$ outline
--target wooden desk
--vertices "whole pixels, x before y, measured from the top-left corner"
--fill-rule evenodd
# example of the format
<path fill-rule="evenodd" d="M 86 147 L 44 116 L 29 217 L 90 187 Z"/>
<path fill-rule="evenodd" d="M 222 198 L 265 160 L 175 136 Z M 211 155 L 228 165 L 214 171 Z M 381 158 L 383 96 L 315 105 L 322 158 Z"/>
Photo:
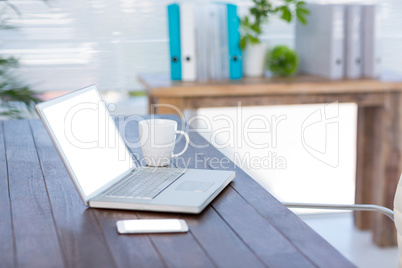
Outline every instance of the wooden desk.
<path fill-rule="evenodd" d="M 229 168 L 236 170 L 236 178 L 200 215 L 171 214 L 85 208 L 43 125 L 39 120 L 15 120 L 0 122 L 0 267 L 180 267 L 354 267 L 350 262 L 296 216 L 240 169 L 229 162 Z M 117 235 L 116 220 L 137 218 L 181 218 L 187 221 L 190 231 L 182 234 Z M 208 157 L 225 158 L 214 147 L 210 146 L 197 150 L 190 148 L 176 165 L 181 165 L 188 162 L 189 167 L 196 167 L 199 160 Z M 131 142 L 138 141 L 137 121 L 131 121 L 127 126 L 124 137 Z M 190 133 L 191 140 L 197 144 L 207 142 L 196 133 Z M 139 148 L 131 148 L 136 157 L 140 161 L 141 153 Z M 198 168 L 211 168 L 207 161 L 205 167 L 199 164 Z M 183 139 L 176 150 L 180 150 L 184 146 Z M 173 119 L 178 120 L 178 117 L 164 116 Z"/>
<path fill-rule="evenodd" d="M 195 82 L 172 82 L 167 75 L 141 75 L 140 79 L 147 89 L 149 100 L 149 112 L 162 114 L 167 113 L 174 113 L 181 114 L 186 109 L 192 110 L 205 107 L 214 107 L 237 106 L 239 102 L 244 106 L 298 104 L 327 103 L 338 102 L 343 103 L 352 102 L 358 104 L 356 190 L 356 203 L 375 204 L 385 206 L 392 209 L 395 190 L 402 170 L 402 82 L 387 82 L 375 80 L 353 80 L 331 81 L 323 78 L 303 76 L 284 79 L 248 78 L 237 81 L 227 81 L 203 83 Z M 396 234 L 394 224 L 387 217 L 369 212 L 357 212 L 355 216 L 355 225 L 361 229 L 373 229 L 373 241 L 380 246 L 387 246 L 396 245 Z"/>

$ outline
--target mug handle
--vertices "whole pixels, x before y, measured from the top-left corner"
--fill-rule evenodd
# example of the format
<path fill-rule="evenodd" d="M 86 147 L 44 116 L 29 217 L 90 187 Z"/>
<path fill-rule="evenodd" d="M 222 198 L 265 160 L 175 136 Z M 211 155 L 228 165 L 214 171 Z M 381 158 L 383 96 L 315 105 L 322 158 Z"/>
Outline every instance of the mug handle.
<path fill-rule="evenodd" d="M 182 134 L 184 136 L 186 140 L 186 144 L 184 149 L 179 153 L 177 154 L 173 154 L 172 152 L 172 158 L 178 157 L 182 155 L 187 150 L 189 143 L 189 137 L 187 133 L 183 131 L 178 130 L 177 132 L 176 130 L 176 135 L 178 134 Z"/>

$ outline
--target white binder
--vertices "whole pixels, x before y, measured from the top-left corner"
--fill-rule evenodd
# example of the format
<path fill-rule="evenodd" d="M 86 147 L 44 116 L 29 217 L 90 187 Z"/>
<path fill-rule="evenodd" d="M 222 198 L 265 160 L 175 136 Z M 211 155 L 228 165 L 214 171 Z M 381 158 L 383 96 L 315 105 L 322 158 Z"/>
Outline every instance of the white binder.
<path fill-rule="evenodd" d="M 295 47 L 300 59 L 299 72 L 309 74 L 321 76 L 331 79 L 342 79 L 344 75 L 344 6 L 337 4 L 307 4 L 307 8 L 310 12 L 307 25 L 303 25 L 299 23 L 296 24 L 296 42 Z"/>
<path fill-rule="evenodd" d="M 213 80 L 217 80 L 221 79 L 222 75 L 221 63 L 220 50 L 220 43 L 219 10 L 219 6 L 213 2 L 208 5 L 208 17 L 209 23 L 208 21 L 209 26 L 208 33 L 210 38 L 209 41 L 209 77 Z"/>
<path fill-rule="evenodd" d="M 379 7 L 375 5 L 362 5 L 363 23 L 363 29 L 362 33 L 363 43 L 362 49 L 363 53 L 362 61 L 363 65 L 363 76 L 367 78 L 377 78 L 380 76 L 381 68 L 381 59 L 380 50 L 381 46 L 380 39 L 381 41 L 380 30 L 381 16 Z"/>
<path fill-rule="evenodd" d="M 182 81 L 195 81 L 197 77 L 196 49 L 195 22 L 194 5 L 185 3 L 180 5 L 180 35 L 181 51 L 181 55 Z"/>
<path fill-rule="evenodd" d="M 218 4 L 219 27 L 219 48 L 220 64 L 220 68 L 221 70 L 219 79 L 229 79 L 230 70 L 229 69 L 229 58 L 228 35 L 228 24 L 227 9 L 227 5 L 223 3 Z"/>
<path fill-rule="evenodd" d="M 362 75 L 362 42 L 361 38 L 362 26 L 362 5 L 346 5 L 345 10 L 345 77 L 349 79 L 359 79 Z"/>
<path fill-rule="evenodd" d="M 209 27 L 208 12 L 209 12 L 207 4 L 202 3 L 197 6 L 196 15 L 196 35 L 197 65 L 197 77 L 199 81 L 208 81 L 210 77 L 209 76 L 209 41 L 210 38 L 209 33 Z"/>
<path fill-rule="evenodd" d="M 197 56 L 199 70 L 198 71 L 200 81 L 205 81 L 206 79 L 219 80 L 229 79 L 230 70 L 229 65 L 228 29 L 227 5 L 223 3 L 208 3 L 204 4 L 200 4 L 197 8 L 196 15 L 197 13 L 197 50 L 198 58 Z"/>

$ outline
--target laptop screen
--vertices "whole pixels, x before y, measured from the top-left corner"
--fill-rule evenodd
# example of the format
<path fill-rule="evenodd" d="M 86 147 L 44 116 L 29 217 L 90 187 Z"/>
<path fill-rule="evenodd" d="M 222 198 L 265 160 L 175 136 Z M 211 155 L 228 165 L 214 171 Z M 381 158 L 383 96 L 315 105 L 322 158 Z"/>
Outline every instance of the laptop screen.
<path fill-rule="evenodd" d="M 87 90 L 77 91 L 56 101 L 49 101 L 50 105 L 44 105 L 42 112 L 46 119 L 55 139 L 65 158 L 70 166 L 70 172 L 73 171 L 76 180 L 81 188 L 85 199 L 120 175 L 132 168 L 133 164 L 130 154 L 121 137 L 112 118 L 106 110 L 106 105 L 101 99 L 94 85 Z"/>

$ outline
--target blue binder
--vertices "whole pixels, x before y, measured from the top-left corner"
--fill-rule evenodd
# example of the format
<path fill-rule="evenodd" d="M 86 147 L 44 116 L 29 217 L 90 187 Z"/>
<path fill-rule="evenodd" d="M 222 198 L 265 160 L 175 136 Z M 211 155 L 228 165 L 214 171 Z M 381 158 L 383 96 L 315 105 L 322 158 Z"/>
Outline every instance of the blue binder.
<path fill-rule="evenodd" d="M 230 79 L 242 79 L 242 52 L 240 46 L 240 34 L 239 32 L 240 20 L 237 15 L 237 6 L 232 4 L 227 4 L 228 34 L 229 61 Z"/>
<path fill-rule="evenodd" d="M 170 55 L 171 77 L 172 80 L 182 80 L 181 73 L 181 56 L 180 33 L 180 10 L 178 4 L 172 4 L 168 6 L 168 21 L 169 33 Z"/>

